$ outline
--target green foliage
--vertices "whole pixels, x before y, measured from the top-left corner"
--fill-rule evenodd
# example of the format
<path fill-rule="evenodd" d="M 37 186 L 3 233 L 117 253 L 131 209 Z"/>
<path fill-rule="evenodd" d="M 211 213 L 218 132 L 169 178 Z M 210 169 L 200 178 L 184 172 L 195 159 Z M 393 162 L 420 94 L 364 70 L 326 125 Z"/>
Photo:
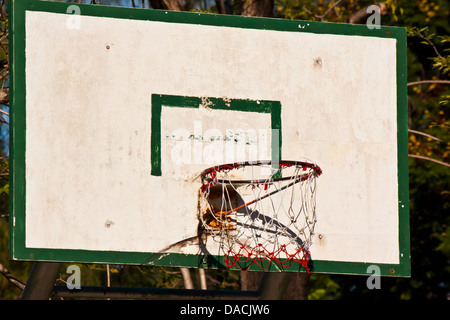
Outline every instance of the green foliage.
<path fill-rule="evenodd" d="M 324 274 L 311 274 L 309 281 L 309 285 L 310 287 L 308 295 L 308 300 L 336 300 L 341 298 L 342 294 L 340 285 L 334 280 L 332 276 Z"/>
<path fill-rule="evenodd" d="M 443 49 L 444 54 L 440 53 L 437 48 L 439 45 L 443 47 L 450 42 L 450 36 L 437 36 L 433 33 L 430 33 L 428 27 L 419 28 L 415 27 L 407 28 L 407 33 L 408 37 L 417 37 L 423 40 L 421 43 L 422 44 L 431 46 L 434 50 L 437 55 L 429 58 L 434 62 L 432 66 L 440 72 L 442 76 L 448 75 L 450 71 L 450 52 L 450 48 Z M 432 41 L 436 39 L 438 41 L 437 46 Z M 445 53 L 449 53 L 449 54 L 445 55 Z"/>
<path fill-rule="evenodd" d="M 32 266 L 32 263 L 25 262 L 9 261 L 8 240 L 8 224 L 7 220 L 0 218 L 0 262 L 15 278 L 24 283 L 26 283 L 28 276 Z M 15 299 L 20 298 L 22 291 L 18 288 L 12 284 L 0 273 L 0 300 Z"/>
<path fill-rule="evenodd" d="M 440 251 L 445 255 L 450 256 L 450 226 L 447 225 L 445 229 L 441 232 L 436 234 L 435 236 L 440 242 L 440 243 L 436 248 L 436 250 Z M 448 203 L 447 201 L 446 208 L 447 209 L 449 209 Z M 445 192 L 446 195 L 449 192 Z"/>
<path fill-rule="evenodd" d="M 295 20 L 325 21 L 330 22 L 346 22 L 349 18 L 351 14 L 368 6 L 374 3 L 371 1 L 358 1 L 354 0 L 344 1 L 333 8 L 333 2 L 322 0 L 315 1 L 303 0 L 279 0 L 275 2 L 276 12 L 278 16 L 288 19 Z"/>
<path fill-rule="evenodd" d="M 444 74 L 448 74 L 450 71 L 450 55 L 446 55 L 448 56 L 439 56 L 431 58 L 434 63 L 433 66 L 434 67 L 443 72 L 441 73 Z M 449 49 L 444 50 L 446 51 L 450 51 Z"/>
<path fill-rule="evenodd" d="M 415 298 L 444 298 L 450 287 L 447 254 L 445 254 L 445 233 L 450 223 L 450 217 L 445 214 L 450 205 L 449 182 L 449 169 L 429 162 L 410 160 L 410 202 L 411 214 L 410 222 L 412 231 L 411 238 L 413 279 L 410 283 L 410 297 Z"/>

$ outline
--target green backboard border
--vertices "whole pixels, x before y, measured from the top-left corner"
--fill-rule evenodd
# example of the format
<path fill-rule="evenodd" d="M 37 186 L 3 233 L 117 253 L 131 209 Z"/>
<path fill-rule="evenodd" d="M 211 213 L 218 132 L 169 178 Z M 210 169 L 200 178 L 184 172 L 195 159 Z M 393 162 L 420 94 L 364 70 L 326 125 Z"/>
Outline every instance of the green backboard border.
<path fill-rule="evenodd" d="M 399 264 L 379 264 L 368 262 L 356 262 L 312 261 L 312 271 L 320 273 L 354 274 L 367 275 L 368 266 L 375 265 L 380 267 L 381 275 L 407 277 L 411 275 L 410 264 L 408 157 L 407 142 L 408 138 L 407 127 L 406 54 L 406 30 L 403 28 L 383 26 L 379 29 L 370 29 L 363 25 L 355 25 L 234 16 L 196 13 L 176 12 L 76 4 L 80 9 L 81 16 L 105 17 L 123 19 L 217 26 L 265 30 L 322 34 L 348 35 L 397 39 L 397 104 L 398 180 L 399 210 L 398 214 L 399 228 Z M 212 256 L 198 256 L 179 254 L 157 254 L 137 252 L 103 251 L 30 248 L 26 247 L 25 203 L 26 197 L 25 163 L 26 145 L 26 97 L 25 50 L 26 46 L 25 17 L 26 11 L 37 11 L 66 14 L 71 3 L 63 3 L 29 0 L 9 0 L 10 54 L 10 103 L 11 107 L 10 128 L 10 235 L 9 249 L 12 259 L 27 261 L 48 261 L 151 265 L 159 266 L 213 268 L 225 268 L 222 257 Z M 299 271 L 299 266 L 294 264 L 285 271 Z M 271 267 L 268 271 L 278 271 L 277 267 Z"/>

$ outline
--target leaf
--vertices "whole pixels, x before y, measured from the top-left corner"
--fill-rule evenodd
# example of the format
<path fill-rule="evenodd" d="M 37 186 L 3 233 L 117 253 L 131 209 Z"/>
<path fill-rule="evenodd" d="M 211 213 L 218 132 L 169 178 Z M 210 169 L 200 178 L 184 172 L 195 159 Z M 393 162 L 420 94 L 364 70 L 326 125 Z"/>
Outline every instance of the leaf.
<path fill-rule="evenodd" d="M 0 194 L 3 194 L 4 193 L 9 196 L 9 184 L 8 184 L 4 185 L 4 186 L 0 188 Z"/>
<path fill-rule="evenodd" d="M 448 228 L 443 232 L 436 236 L 441 242 L 436 248 L 436 250 L 440 251 L 447 255 L 450 255 L 450 227 L 446 227 Z"/>

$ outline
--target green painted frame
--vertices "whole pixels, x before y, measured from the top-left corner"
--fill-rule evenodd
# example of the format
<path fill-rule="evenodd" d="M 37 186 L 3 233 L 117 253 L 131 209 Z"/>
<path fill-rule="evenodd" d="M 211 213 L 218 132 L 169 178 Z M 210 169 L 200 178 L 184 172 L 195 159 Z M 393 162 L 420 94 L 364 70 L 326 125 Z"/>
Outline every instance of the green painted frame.
<path fill-rule="evenodd" d="M 216 110 L 243 111 L 247 112 L 266 113 L 271 114 L 271 130 L 278 130 L 279 135 L 272 135 L 272 146 L 279 146 L 272 150 L 272 161 L 281 160 L 282 135 L 281 134 L 281 103 L 277 101 L 239 99 L 231 99 L 226 103 L 222 98 L 206 97 L 210 104 L 209 107 Z M 195 108 L 199 108 L 202 102 L 202 97 L 193 97 L 168 95 L 152 94 L 152 121 L 151 148 L 152 152 L 151 157 L 151 174 L 155 176 L 161 176 L 161 117 L 162 107 L 172 107 Z"/>
<path fill-rule="evenodd" d="M 9 248 L 12 259 L 28 261 L 56 261 L 96 263 L 132 264 L 163 266 L 178 266 L 205 268 L 224 268 L 223 257 L 211 256 L 198 256 L 178 254 L 164 254 L 133 252 L 30 248 L 26 247 L 25 207 L 26 193 L 25 168 L 26 132 L 26 95 L 25 50 L 26 46 L 25 11 L 40 11 L 66 14 L 68 7 L 75 4 L 30 0 L 9 0 L 10 54 L 10 97 L 11 113 L 10 122 L 10 235 Z M 363 25 L 356 25 L 299 21 L 248 17 L 152 10 L 77 4 L 81 11 L 81 15 L 122 19 L 147 20 L 174 23 L 193 24 L 278 31 L 301 32 L 320 34 L 353 35 L 396 39 L 397 47 L 396 59 L 397 69 L 398 192 L 399 210 L 398 214 L 399 228 L 399 264 L 376 264 L 380 269 L 380 275 L 407 277 L 411 275 L 410 260 L 409 212 L 407 107 L 406 74 L 406 30 L 403 28 L 383 26 L 379 29 L 370 29 Z M 312 272 L 369 275 L 368 266 L 374 264 L 369 262 L 341 262 L 312 260 Z M 287 271 L 302 271 L 298 265 L 293 264 Z M 274 267 L 270 267 L 268 271 L 279 271 Z"/>

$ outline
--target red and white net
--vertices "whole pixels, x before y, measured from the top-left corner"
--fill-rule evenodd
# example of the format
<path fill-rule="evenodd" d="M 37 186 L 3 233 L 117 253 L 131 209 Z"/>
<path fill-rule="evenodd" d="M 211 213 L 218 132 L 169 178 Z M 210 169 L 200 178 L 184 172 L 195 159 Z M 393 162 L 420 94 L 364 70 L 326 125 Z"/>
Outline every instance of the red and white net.
<path fill-rule="evenodd" d="M 217 245 L 217 255 L 222 255 L 228 268 L 236 267 L 242 270 L 248 270 L 253 263 L 263 270 L 268 270 L 274 262 L 280 270 L 291 266 L 294 261 L 309 272 L 308 260 L 310 254 L 309 250 L 314 232 L 316 220 L 316 178 L 323 172 L 317 165 L 307 162 L 285 161 L 274 162 L 270 161 L 257 161 L 222 165 L 209 168 L 202 172 L 202 186 L 200 190 L 199 213 L 202 228 Z"/>

